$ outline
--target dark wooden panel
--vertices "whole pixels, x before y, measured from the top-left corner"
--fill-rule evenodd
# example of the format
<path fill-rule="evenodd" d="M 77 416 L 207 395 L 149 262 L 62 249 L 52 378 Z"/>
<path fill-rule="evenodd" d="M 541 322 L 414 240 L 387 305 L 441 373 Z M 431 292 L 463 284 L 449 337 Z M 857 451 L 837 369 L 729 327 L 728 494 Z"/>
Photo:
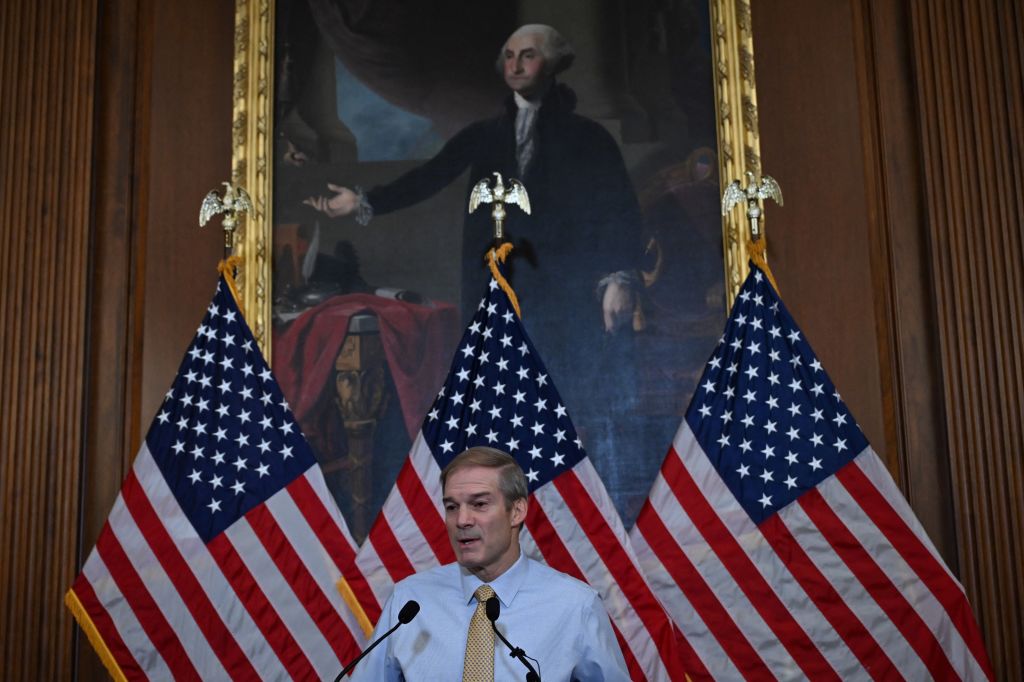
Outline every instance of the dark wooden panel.
<path fill-rule="evenodd" d="M 156 412 L 212 296 L 217 278 L 216 266 L 224 251 L 219 219 L 200 229 L 198 225 L 198 209 L 205 194 L 230 178 L 234 2 L 227 0 L 189 0 L 175 3 L 152 2 L 151 67 L 148 77 L 148 111 L 147 162 L 142 170 L 147 192 L 144 201 L 144 268 L 138 296 L 142 299 L 140 403 L 136 406 L 141 432 L 135 440 L 136 445 Z"/>
<path fill-rule="evenodd" d="M 873 446 L 883 457 L 890 454 L 882 413 L 882 384 L 872 286 L 871 249 L 860 114 L 852 11 L 847 3 L 783 0 L 753 4 L 754 42 L 763 170 L 781 183 L 786 202 L 784 208 L 768 207 L 767 225 L 769 261 L 786 302 Z"/>
<path fill-rule="evenodd" d="M 1024 118 L 1021 65 L 1024 60 L 1024 11 L 1019 4 L 985 0 L 973 3 L 946 1 L 911 4 L 914 62 L 921 119 L 927 208 L 931 227 L 930 257 L 937 310 L 937 333 L 941 346 L 942 390 L 951 465 L 961 576 L 980 620 L 995 667 L 1001 679 L 1024 678 L 1024 612 L 1024 573 L 1024 485 L 1022 476 L 1024 380 L 1021 351 L 1024 346 L 1024 278 L 1022 239 L 1024 220 L 1024 174 L 1021 155 Z"/>
<path fill-rule="evenodd" d="M 137 261 L 139 213 L 138 196 L 144 191 L 135 171 L 144 150 L 139 140 L 144 136 L 146 116 L 137 92 L 141 74 L 146 72 L 148 45 L 140 28 L 146 24 L 137 0 L 111 0 L 103 4 L 98 17 L 98 39 L 103 48 L 97 52 L 96 129 L 94 164 L 94 228 L 91 258 L 92 269 L 86 413 L 84 423 L 85 453 L 82 469 L 81 533 L 78 562 L 81 566 L 96 541 L 129 466 L 137 430 L 132 416 L 137 397 L 139 354 L 132 330 L 139 324 L 133 309 L 132 293 L 138 289 Z M 76 630 L 75 653 L 77 679 L 104 680 L 108 675 L 81 630 Z"/>
<path fill-rule="evenodd" d="M 163 3 L 146 0 L 119 0 L 104 4 L 100 22 L 101 44 L 98 85 L 94 271 L 88 409 L 86 427 L 88 442 L 84 482 L 82 557 L 91 549 L 160 400 L 166 390 L 213 291 L 222 241 L 218 225 L 198 230 L 198 207 L 205 193 L 230 177 L 231 88 L 234 6 L 230 0 Z M 104 680 L 107 676 L 84 636 L 79 638 L 78 676 L 82 680 Z"/>
<path fill-rule="evenodd" d="M 0 544 L 5 550 L 0 561 L 0 652 L 0 666 L 6 679 L 66 679 L 71 674 L 71 617 L 62 605 L 62 597 L 75 573 L 85 356 L 90 205 L 96 2 L 56 0 L 41 3 L 0 3 L 0 213 L 0 271 L 3 285 L 0 294 L 0 503 Z"/>
<path fill-rule="evenodd" d="M 901 3 L 875 3 L 865 0 L 851 2 L 854 32 L 867 193 L 868 236 L 871 247 L 872 282 L 881 366 L 882 402 L 890 467 L 897 474 L 903 490 L 928 533 L 954 572 L 958 564 L 942 406 L 938 340 L 935 332 L 934 300 L 929 279 L 929 230 L 925 212 L 917 113 L 914 100 L 909 21 L 906 8 Z"/>

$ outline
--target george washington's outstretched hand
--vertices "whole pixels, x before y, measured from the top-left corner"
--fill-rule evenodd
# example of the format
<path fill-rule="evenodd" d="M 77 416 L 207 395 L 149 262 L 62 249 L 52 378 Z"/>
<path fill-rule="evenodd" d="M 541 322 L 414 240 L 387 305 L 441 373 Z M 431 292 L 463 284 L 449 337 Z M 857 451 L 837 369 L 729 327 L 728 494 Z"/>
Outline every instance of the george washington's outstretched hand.
<path fill-rule="evenodd" d="M 305 199 L 302 204 L 308 205 L 330 217 L 340 217 L 349 215 L 355 211 L 359 204 L 359 196 L 352 190 L 346 187 L 328 183 L 327 187 L 333 194 L 329 196 L 316 196 Z"/>

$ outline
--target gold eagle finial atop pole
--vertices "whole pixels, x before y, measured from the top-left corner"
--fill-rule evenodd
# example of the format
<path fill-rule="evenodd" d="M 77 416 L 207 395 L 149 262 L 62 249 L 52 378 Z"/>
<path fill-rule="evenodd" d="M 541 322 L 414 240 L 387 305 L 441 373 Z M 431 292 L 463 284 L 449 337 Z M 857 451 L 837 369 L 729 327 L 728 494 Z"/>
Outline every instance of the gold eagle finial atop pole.
<path fill-rule="evenodd" d="M 488 178 L 481 179 L 472 189 L 469 200 L 468 212 L 472 214 L 481 204 L 488 203 L 493 204 L 491 216 L 494 221 L 494 237 L 496 242 L 500 242 L 504 238 L 503 225 L 506 214 L 504 204 L 517 205 L 528 215 L 531 211 L 530 204 L 527 192 L 522 183 L 510 177 L 508 188 L 504 185 L 501 173 L 493 172 L 495 179 L 493 186 L 490 185 Z"/>
<path fill-rule="evenodd" d="M 783 199 L 780 186 L 771 176 L 763 175 L 759 185 L 755 180 L 753 172 L 747 171 L 748 181 L 747 188 L 743 188 L 739 180 L 733 181 L 725 190 L 722 200 L 722 215 L 725 216 L 735 205 L 745 200 L 747 204 L 746 214 L 750 222 L 751 242 L 757 242 L 761 235 L 759 221 L 762 215 L 760 200 L 770 198 L 774 200 L 782 207 Z"/>
<path fill-rule="evenodd" d="M 250 212 L 253 208 L 251 200 L 245 189 L 239 186 L 234 186 L 229 182 L 222 182 L 225 188 L 222 196 L 215 190 L 211 190 L 203 200 L 199 215 L 199 224 L 201 228 L 214 216 L 219 213 L 224 213 L 223 223 L 225 238 L 225 258 L 230 255 L 233 244 L 233 232 L 237 226 L 240 214 Z"/>

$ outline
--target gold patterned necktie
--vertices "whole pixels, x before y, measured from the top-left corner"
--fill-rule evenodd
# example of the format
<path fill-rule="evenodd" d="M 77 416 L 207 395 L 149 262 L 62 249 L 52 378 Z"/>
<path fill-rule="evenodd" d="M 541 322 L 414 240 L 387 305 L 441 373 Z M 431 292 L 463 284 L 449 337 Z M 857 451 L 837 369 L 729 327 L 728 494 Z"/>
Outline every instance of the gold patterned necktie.
<path fill-rule="evenodd" d="M 486 614 L 485 602 L 496 594 L 489 585 L 483 584 L 473 593 L 477 601 L 477 605 L 469 625 L 464 662 L 463 682 L 494 682 L 494 633 Z"/>

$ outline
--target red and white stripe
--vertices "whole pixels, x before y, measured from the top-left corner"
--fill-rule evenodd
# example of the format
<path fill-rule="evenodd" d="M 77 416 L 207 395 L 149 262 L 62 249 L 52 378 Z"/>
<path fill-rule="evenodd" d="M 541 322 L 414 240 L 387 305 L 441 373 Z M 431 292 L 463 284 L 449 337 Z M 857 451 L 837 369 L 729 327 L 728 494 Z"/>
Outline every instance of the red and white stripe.
<path fill-rule="evenodd" d="M 758 526 L 754 524 L 716 472 L 684 420 L 630 537 L 653 588 L 692 647 L 694 676 L 719 678 L 904 679 L 991 679 L 992 673 L 980 634 L 962 588 L 942 561 L 877 455 L 868 447 L 843 469 Z"/>
<path fill-rule="evenodd" d="M 683 679 L 684 670 L 676 649 L 680 641 L 679 634 L 657 600 L 641 572 L 623 525 L 592 463 L 586 459 L 531 495 L 529 509 L 521 544 L 528 555 L 590 584 L 601 596 L 610 615 L 633 679 L 668 680 Z M 357 557 L 358 569 L 370 581 L 377 599 L 383 601 L 391 593 L 394 583 L 413 573 L 454 561 L 454 554 L 448 540 L 441 503 L 440 470 L 427 444 L 420 433 L 396 482 Z"/>
<path fill-rule="evenodd" d="M 343 573 L 358 586 L 360 577 L 354 573 L 354 545 L 335 504 L 331 501 L 319 467 L 314 467 L 250 512 L 207 545 L 193 529 L 144 443 L 97 543 L 72 588 L 121 670 L 130 679 L 320 679 L 334 675 L 358 653 L 366 640 L 357 620 L 336 588 Z"/>

